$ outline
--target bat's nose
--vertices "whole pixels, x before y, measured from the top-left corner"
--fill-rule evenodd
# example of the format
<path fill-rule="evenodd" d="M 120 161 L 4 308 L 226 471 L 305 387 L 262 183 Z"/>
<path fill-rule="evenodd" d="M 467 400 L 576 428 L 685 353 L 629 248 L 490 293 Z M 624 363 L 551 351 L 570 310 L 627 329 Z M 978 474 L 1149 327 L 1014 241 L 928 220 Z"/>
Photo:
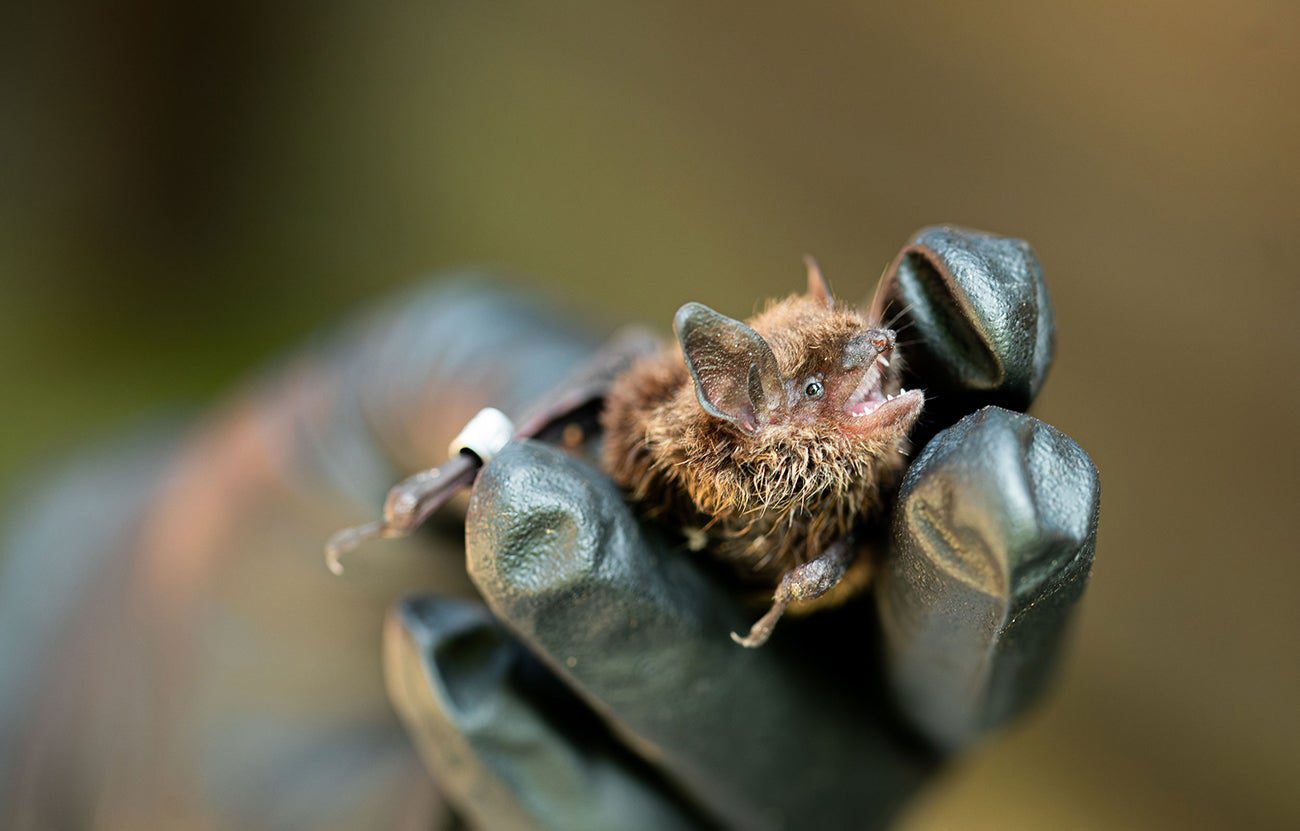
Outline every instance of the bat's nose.
<path fill-rule="evenodd" d="M 888 329 L 872 328 L 850 340 L 846 345 L 844 359 L 844 368 L 848 370 L 867 365 L 879 355 L 888 355 L 893 349 L 895 345 L 895 331 Z"/>
<path fill-rule="evenodd" d="M 887 353 L 894 348 L 896 336 L 892 329 L 873 329 L 868 331 L 867 335 L 872 346 L 878 354 L 883 353 Z"/>

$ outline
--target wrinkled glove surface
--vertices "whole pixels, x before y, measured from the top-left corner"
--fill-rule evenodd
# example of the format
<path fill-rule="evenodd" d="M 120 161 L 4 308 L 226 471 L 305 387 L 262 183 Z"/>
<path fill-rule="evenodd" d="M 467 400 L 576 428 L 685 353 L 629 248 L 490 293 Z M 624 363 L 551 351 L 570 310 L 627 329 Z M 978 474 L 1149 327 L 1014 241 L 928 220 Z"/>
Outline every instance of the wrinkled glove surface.
<path fill-rule="evenodd" d="M 727 633 L 746 630 L 754 614 L 700 557 L 680 549 L 640 520 L 617 489 L 592 465 L 535 441 L 511 445 L 484 468 L 471 496 L 466 532 L 469 573 L 487 605 L 432 596 L 412 598 L 393 611 L 386 627 L 385 662 L 389 692 L 424 760 L 449 798 L 469 821 L 484 828 L 858 828 L 883 826 L 948 756 L 1033 704 L 1051 673 L 1070 614 L 1085 588 L 1094 553 L 1100 484 L 1092 461 L 1069 437 L 1022 412 L 1039 392 L 1052 358 L 1053 319 L 1038 264 L 1025 242 L 951 228 L 922 230 L 898 256 L 878 296 L 903 312 L 910 387 L 922 387 L 931 401 L 914 456 L 884 529 L 888 541 L 873 595 L 844 608 L 782 623 L 767 647 L 749 651 L 733 644 Z"/>

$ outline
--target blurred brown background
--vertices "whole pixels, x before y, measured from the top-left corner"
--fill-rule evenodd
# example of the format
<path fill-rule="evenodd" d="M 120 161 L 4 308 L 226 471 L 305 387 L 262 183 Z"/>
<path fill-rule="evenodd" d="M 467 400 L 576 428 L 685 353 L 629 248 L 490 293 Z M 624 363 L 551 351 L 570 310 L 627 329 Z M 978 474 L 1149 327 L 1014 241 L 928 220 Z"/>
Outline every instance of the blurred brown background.
<path fill-rule="evenodd" d="M 1298 488 L 1297 275 L 1291 256 L 1300 196 L 1300 15 L 1293 3 L 1099 3 L 1073 9 L 1037 4 L 844 4 L 663 3 L 637 11 L 605 4 L 170 4 L 130 0 L 106 8 L 48 5 L 9 13 L 0 31 L 0 369 L 5 385 L 0 484 L 20 490 L 25 472 L 161 407 L 201 406 L 262 361 L 363 301 L 440 266 L 486 262 L 533 278 L 546 291 L 609 319 L 663 323 L 686 298 L 744 315 L 756 298 L 799 286 L 801 253 L 814 252 L 842 294 L 866 296 L 885 262 L 919 225 L 953 221 L 1031 240 L 1047 272 L 1060 326 L 1058 361 L 1035 413 L 1073 435 L 1102 469 L 1103 513 L 1096 571 L 1063 680 L 1047 708 L 954 769 L 907 818 L 907 828 L 1099 828 L 1296 827 L 1300 765 L 1297 542 L 1289 532 Z"/>

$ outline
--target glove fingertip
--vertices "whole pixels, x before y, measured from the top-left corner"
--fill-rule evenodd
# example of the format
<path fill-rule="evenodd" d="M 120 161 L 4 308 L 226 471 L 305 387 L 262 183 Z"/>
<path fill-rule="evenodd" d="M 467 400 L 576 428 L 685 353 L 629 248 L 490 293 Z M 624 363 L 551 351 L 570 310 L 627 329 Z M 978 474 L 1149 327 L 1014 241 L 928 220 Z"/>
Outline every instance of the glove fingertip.
<path fill-rule="evenodd" d="M 895 510 L 890 554 L 876 587 L 885 632 L 891 682 L 900 705 L 932 738 L 953 747 L 1016 715 L 1035 701 L 1049 680 L 1076 602 L 1081 596 L 1092 566 L 1099 512 L 1099 478 L 1092 460 L 1071 438 L 1031 416 L 987 406 L 937 435 L 905 476 Z"/>
<path fill-rule="evenodd" d="M 474 488 L 467 517 L 467 552 L 470 575 L 497 610 L 546 594 L 577 591 L 610 570 L 605 561 L 610 552 L 627 548 L 608 544 L 612 537 L 635 537 L 638 533 L 635 521 L 616 488 L 596 470 L 553 447 L 528 441 L 508 446 L 484 470 Z"/>
<path fill-rule="evenodd" d="M 931 412 L 947 425 L 979 407 L 991 404 L 1022 411 L 1027 409 L 1041 389 L 1053 360 L 1055 335 L 1054 315 L 1040 265 L 1031 247 L 1023 240 L 952 226 L 931 226 L 919 230 L 893 261 L 879 287 L 873 306 L 879 314 L 896 313 L 895 324 L 911 343 L 906 351 L 909 388 L 914 385 L 937 394 L 940 408 Z"/>

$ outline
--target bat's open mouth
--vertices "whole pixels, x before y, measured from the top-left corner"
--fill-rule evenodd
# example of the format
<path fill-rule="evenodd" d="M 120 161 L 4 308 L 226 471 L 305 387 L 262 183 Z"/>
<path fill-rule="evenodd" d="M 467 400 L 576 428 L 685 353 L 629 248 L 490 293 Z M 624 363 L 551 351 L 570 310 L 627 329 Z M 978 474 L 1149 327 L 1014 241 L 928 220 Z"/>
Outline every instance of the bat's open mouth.
<path fill-rule="evenodd" d="M 882 368 L 888 366 L 887 358 L 881 356 L 873 360 L 856 387 L 845 402 L 844 409 L 851 416 L 858 418 L 868 415 L 881 405 L 892 399 L 892 396 L 885 394 L 883 387 L 884 376 Z"/>
<path fill-rule="evenodd" d="M 884 368 L 888 367 L 888 358 L 882 354 L 874 360 L 844 404 L 845 412 L 854 419 L 862 419 L 862 426 L 884 425 L 915 416 L 924 400 L 921 391 L 900 389 L 896 394 L 887 393 L 884 388 Z"/>

